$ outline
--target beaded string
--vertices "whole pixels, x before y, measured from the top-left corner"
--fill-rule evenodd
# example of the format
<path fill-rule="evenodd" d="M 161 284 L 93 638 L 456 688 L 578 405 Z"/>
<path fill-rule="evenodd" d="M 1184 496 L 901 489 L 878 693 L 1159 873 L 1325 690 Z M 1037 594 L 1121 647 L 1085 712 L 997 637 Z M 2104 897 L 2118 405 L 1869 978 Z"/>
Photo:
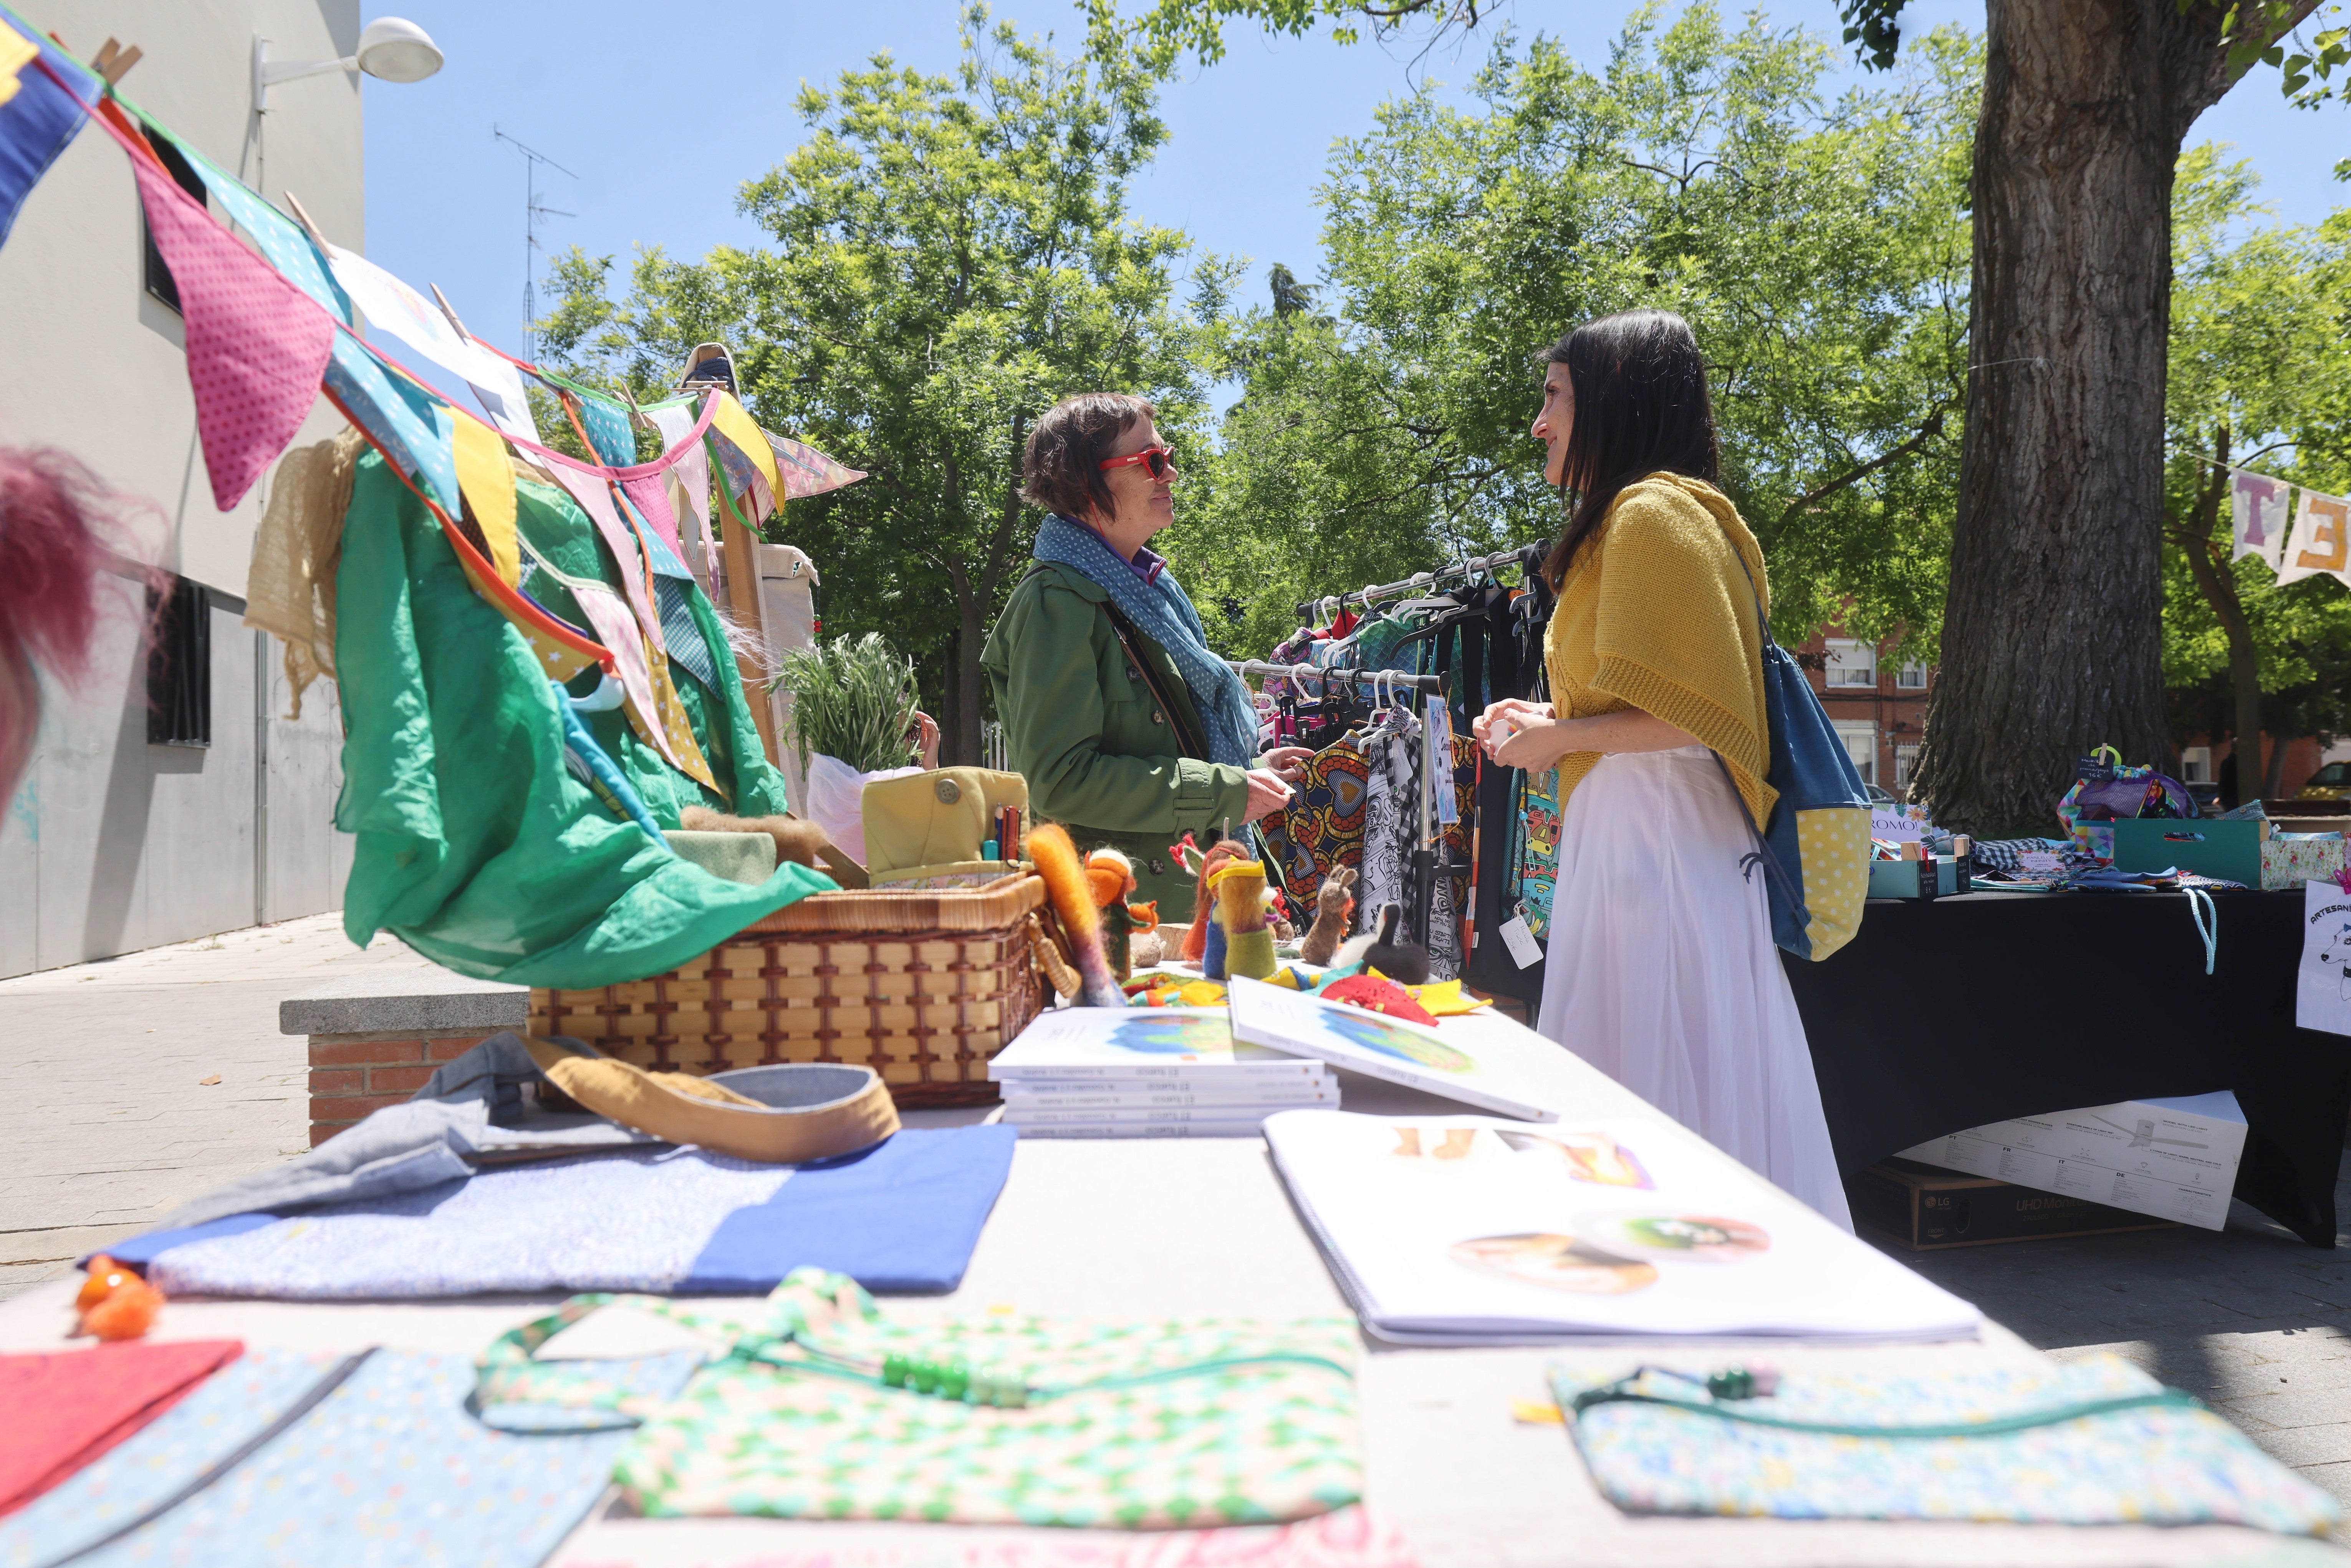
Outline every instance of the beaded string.
<path fill-rule="evenodd" d="M 1221 1358 L 1137 1374 L 1117 1375 L 1066 1385 L 1030 1385 L 1027 1374 L 994 1362 L 975 1366 L 956 1356 L 934 1359 L 888 1353 L 878 1364 L 861 1364 L 817 1348 L 802 1338 L 800 1357 L 777 1354 L 780 1347 L 760 1346 L 738 1353 L 738 1358 L 791 1370 L 805 1370 L 882 1388 L 896 1389 L 977 1406 L 1019 1408 L 1081 1394 L 1112 1391 L 1266 1365 L 1315 1365 L 1352 1378 L 1352 1371 L 1327 1358 L 1301 1353 L 1272 1353 L 1251 1356 Z"/>
<path fill-rule="evenodd" d="M 1744 1424 L 1812 1434 L 1876 1438 L 1929 1439 L 1998 1436 L 2136 1408 L 2206 1409 L 2200 1401 L 2180 1390 L 2166 1387 L 2155 1393 L 2080 1402 L 1979 1421 L 1925 1425 L 1864 1425 L 1793 1420 L 1739 1408 L 1740 1402 L 1770 1396 L 1777 1386 L 1774 1374 L 1736 1366 L 1701 1377 L 1668 1368 L 1644 1366 L 1616 1382 L 1576 1395 L 1572 1403 L 1574 1414 L 1608 1402 L 1656 1405 Z M 1704 1387 L 1714 1403 L 1702 1403 L 1645 1392 L 1635 1386 L 1646 1376 L 1654 1375 Z"/>

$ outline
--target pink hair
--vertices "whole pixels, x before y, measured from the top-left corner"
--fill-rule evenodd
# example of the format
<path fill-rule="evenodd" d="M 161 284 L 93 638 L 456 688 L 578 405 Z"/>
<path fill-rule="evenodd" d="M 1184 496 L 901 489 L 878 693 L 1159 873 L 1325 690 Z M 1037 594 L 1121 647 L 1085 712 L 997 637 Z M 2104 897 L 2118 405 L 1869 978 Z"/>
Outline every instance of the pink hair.
<path fill-rule="evenodd" d="M 37 664 L 72 685 L 87 679 L 99 607 L 97 576 L 110 568 L 157 585 L 162 575 L 138 565 L 120 550 L 121 497 L 108 488 L 78 460 L 59 449 L 0 447 L 0 804 L 9 799 L 29 761 L 43 707 Z"/>

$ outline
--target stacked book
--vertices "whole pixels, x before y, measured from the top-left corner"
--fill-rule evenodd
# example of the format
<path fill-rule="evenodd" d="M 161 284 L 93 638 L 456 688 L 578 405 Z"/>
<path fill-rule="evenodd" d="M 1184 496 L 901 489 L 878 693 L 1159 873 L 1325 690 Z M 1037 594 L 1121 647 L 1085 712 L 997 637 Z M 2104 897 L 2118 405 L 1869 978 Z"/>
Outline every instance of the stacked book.
<path fill-rule="evenodd" d="M 1324 1062 L 1234 1041 L 1226 1009 L 1069 1009 L 1045 1013 L 992 1061 L 989 1071 L 1003 1093 L 1003 1123 L 1019 1127 L 1022 1137 L 1256 1136 L 1266 1116 L 1285 1110 L 1338 1107 L 1340 1090 Z"/>

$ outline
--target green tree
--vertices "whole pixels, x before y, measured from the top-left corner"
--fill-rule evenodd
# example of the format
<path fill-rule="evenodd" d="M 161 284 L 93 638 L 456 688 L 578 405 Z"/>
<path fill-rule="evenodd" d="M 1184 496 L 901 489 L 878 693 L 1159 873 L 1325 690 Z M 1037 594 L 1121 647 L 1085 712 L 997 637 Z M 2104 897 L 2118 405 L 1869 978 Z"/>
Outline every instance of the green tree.
<path fill-rule="evenodd" d="M 716 250 L 698 264 L 641 253 L 622 301 L 608 298 L 611 259 L 569 255 L 556 268 L 564 297 L 541 332 L 557 362 L 659 389 L 694 341 L 725 338 L 738 347 L 737 376 L 747 405 L 768 427 L 800 434 L 872 476 L 861 485 L 790 507 L 781 534 L 810 553 L 824 574 L 831 630 L 881 630 L 919 661 L 929 691 L 944 690 L 943 757 L 976 762 L 983 693 L 978 660 L 985 631 L 1027 559 L 1019 489 L 1021 452 L 1036 416 L 1067 392 L 1102 388 L 1137 391 L 1159 402 L 1162 425 L 1176 440 L 1201 427 L 1206 390 L 1193 357 L 1202 321 L 1220 312 L 1228 269 L 1210 259 L 1195 267 L 1189 305 L 1175 298 L 1188 243 L 1179 232 L 1128 220 L 1124 185 L 1164 140 L 1149 70 L 1129 59 L 1070 60 L 972 6 L 964 16 L 965 57 L 954 77 L 921 76 L 880 55 L 826 90 L 804 87 L 799 104 L 814 134 L 778 168 L 745 187 L 740 204 L 775 240 L 772 248 Z"/>
<path fill-rule="evenodd" d="M 2240 790 L 2246 798 L 2280 789 L 2285 748 L 2281 742 L 2263 767 L 2258 737 L 2341 731 L 2351 664 L 2351 595 L 2338 580 L 2320 576 L 2281 586 L 2258 558 L 2232 561 L 2229 462 L 2339 495 L 2351 484 L 2351 209 L 2314 229 L 2277 226 L 2244 231 L 2265 210 L 2253 199 L 2257 180 L 2249 164 L 2223 162 L 2220 146 L 2205 143 L 2182 158 L 2173 206 L 2174 279 L 2167 409 L 2165 665 L 2176 736 L 2227 728 L 2236 737 Z"/>
<path fill-rule="evenodd" d="M 1779 629 L 1792 638 L 1830 621 L 1930 653 L 1943 591 L 1958 408 L 1964 386 L 1967 238 L 1963 195 L 1976 57 L 1963 34 L 1938 35 L 1894 86 L 1823 101 L 1832 45 L 1750 17 L 1734 31 L 1703 3 L 1662 27 L 1654 10 L 1636 12 L 1604 68 L 1585 68 L 1549 38 L 1499 42 L 1459 110 L 1425 92 L 1384 107 L 1372 133 L 1337 147 L 1324 188 L 1327 318 L 1284 307 L 1295 286 L 1232 324 L 1222 347 L 1245 394 L 1227 416 L 1215 497 L 1178 525 L 1208 595 L 1239 601 L 1244 641 L 1261 649 L 1289 625 L 1295 601 L 1557 533 L 1561 511 L 1529 436 L 1542 350 L 1577 322 L 1634 305 L 1662 305 L 1687 315 L 1708 358 L 1724 449 L 1725 486 L 1771 549 Z"/>

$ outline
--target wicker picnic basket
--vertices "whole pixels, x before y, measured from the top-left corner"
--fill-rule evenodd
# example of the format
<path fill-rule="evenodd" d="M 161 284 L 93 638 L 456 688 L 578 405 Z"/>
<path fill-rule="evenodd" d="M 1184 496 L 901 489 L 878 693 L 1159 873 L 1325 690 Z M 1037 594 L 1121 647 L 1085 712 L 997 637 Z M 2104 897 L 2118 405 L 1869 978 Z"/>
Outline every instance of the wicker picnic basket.
<path fill-rule="evenodd" d="M 1046 894 L 1040 878 L 1017 873 L 968 891 L 841 891 L 813 894 L 752 925 L 709 953 L 662 976 L 589 990 L 532 990 L 531 1033 L 570 1036 L 645 1069 L 698 1074 L 779 1062 L 851 1062 L 875 1068 L 901 1106 L 917 1108 L 991 1102 L 998 1096 L 986 1071 L 988 1061 L 1036 1017 L 1043 998 L 1031 936 Z"/>

